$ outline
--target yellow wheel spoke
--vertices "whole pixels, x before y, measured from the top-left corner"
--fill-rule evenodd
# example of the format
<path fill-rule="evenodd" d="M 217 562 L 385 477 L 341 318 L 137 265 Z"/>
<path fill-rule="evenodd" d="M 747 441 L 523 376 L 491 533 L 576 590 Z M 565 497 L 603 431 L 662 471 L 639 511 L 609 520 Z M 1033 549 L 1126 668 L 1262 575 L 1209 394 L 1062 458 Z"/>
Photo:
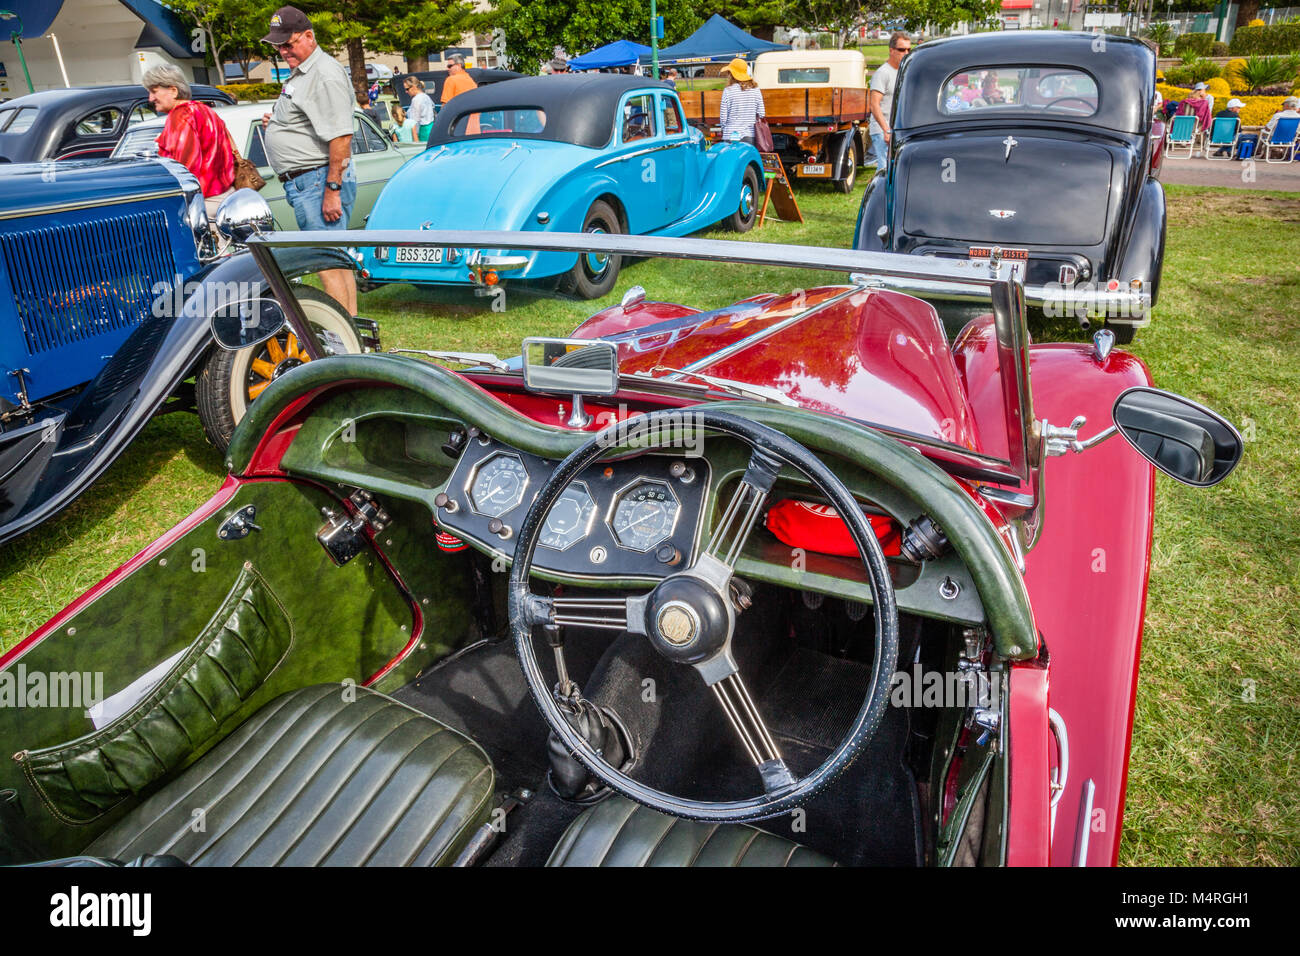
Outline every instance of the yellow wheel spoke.
<path fill-rule="evenodd" d="M 273 363 L 277 365 L 285 359 L 285 353 L 277 338 L 273 337 L 266 342 L 268 353 Z"/>
<path fill-rule="evenodd" d="M 263 359 L 254 359 L 251 364 L 252 370 L 264 379 L 268 381 L 273 377 L 275 370 L 275 365 Z"/>
<path fill-rule="evenodd" d="M 248 397 L 250 401 L 257 398 L 269 385 L 270 381 L 263 381 L 248 387 Z"/>
<path fill-rule="evenodd" d="M 298 346 L 298 342 L 294 333 L 290 332 L 287 337 L 285 349 L 288 356 L 296 358 L 299 351 Z"/>

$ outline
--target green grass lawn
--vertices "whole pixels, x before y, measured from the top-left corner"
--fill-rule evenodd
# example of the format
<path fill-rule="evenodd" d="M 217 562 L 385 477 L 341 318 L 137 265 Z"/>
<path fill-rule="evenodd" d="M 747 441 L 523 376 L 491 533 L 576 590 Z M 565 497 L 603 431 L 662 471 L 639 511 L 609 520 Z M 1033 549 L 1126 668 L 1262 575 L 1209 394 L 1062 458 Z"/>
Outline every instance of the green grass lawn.
<path fill-rule="evenodd" d="M 1300 863 L 1300 761 L 1300 498 L 1289 485 L 1300 465 L 1300 320 L 1300 273 L 1294 248 L 1300 220 L 1300 195 L 1169 187 L 1171 217 L 1160 306 L 1132 349 L 1149 364 L 1157 384 L 1212 406 L 1240 425 L 1248 440 L 1245 461 L 1228 481 L 1209 491 L 1186 488 L 1162 477 L 1157 482 L 1157 524 L 1121 860 L 1137 865 Z M 0 551 L 0 648 L 10 646 L 189 512 L 215 490 L 221 479 L 220 458 L 206 443 L 193 415 L 175 414 L 155 419 L 93 489 L 60 516 Z M 517 353 L 523 335 L 567 333 L 588 314 L 640 283 L 652 297 L 714 308 L 760 291 L 813 285 L 827 277 L 778 268 L 730 270 L 700 263 L 641 261 L 626 267 L 615 293 L 600 303 L 579 303 L 513 290 L 503 314 L 470 295 L 395 287 L 362 296 L 363 311 L 381 320 L 385 345 Z M 807 221 L 801 225 L 771 222 L 746 239 L 841 246 L 850 242 L 859 196 L 844 196 L 825 186 L 802 186 L 797 195 Z M 1041 338 L 1084 338 L 1084 333 L 1065 325 L 1035 332 Z"/>

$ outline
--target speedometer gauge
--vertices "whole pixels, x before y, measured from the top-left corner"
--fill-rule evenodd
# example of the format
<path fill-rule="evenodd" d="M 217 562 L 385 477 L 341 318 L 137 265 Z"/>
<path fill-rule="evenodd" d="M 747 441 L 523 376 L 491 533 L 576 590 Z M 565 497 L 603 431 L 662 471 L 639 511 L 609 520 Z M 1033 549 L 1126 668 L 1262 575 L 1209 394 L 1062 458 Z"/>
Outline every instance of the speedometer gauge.
<path fill-rule="evenodd" d="M 627 487 L 617 496 L 610 522 L 610 527 L 619 546 L 629 550 L 648 551 L 670 537 L 675 526 L 680 508 L 677 498 L 666 482 L 644 478 Z"/>
<path fill-rule="evenodd" d="M 584 482 L 574 482 L 562 494 L 547 514 L 539 540 L 541 546 L 555 550 L 564 551 L 585 537 L 589 531 L 596 508 L 595 503 Z"/>
<path fill-rule="evenodd" d="M 496 453 L 479 464 L 470 488 L 470 504 L 476 513 L 490 518 L 498 517 L 515 508 L 522 502 L 529 476 L 520 458 L 514 454 Z"/>

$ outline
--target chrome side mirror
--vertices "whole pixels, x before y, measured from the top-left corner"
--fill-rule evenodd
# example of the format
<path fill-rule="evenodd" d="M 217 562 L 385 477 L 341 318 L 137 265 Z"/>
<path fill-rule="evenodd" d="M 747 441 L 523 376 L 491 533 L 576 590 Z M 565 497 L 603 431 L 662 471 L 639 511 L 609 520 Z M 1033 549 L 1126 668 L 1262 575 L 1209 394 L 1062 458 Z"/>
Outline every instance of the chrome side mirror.
<path fill-rule="evenodd" d="M 240 242 L 246 242 L 251 237 L 271 228 L 274 220 L 269 204 L 257 191 L 247 188 L 236 191 L 221 203 L 218 209 L 215 222 L 217 229 L 224 237 Z"/>
<path fill-rule="evenodd" d="M 278 301 L 269 297 L 260 297 L 224 304 L 215 310 L 210 317 L 210 326 L 213 337 L 219 347 L 227 351 L 235 351 L 262 343 L 278 333 L 285 326 L 287 318 L 284 310 Z"/>
<path fill-rule="evenodd" d="M 1235 468 L 1244 453 L 1243 441 L 1236 429 L 1222 417 L 1191 400 L 1155 388 L 1133 387 L 1117 396 L 1112 412 L 1115 427 L 1134 449 L 1161 471 L 1179 481 L 1192 486 L 1211 486 L 1222 480 Z"/>

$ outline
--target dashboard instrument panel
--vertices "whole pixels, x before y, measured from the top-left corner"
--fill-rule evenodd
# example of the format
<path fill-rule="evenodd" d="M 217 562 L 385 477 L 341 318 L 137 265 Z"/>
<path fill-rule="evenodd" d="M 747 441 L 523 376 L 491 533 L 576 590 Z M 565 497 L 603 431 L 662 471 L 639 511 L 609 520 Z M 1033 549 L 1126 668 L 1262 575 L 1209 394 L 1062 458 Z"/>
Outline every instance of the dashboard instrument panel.
<path fill-rule="evenodd" d="M 702 459 L 670 454 L 645 454 L 626 459 L 597 462 L 572 481 L 546 515 L 534 557 L 536 569 L 565 577 L 659 578 L 690 563 L 698 546 L 705 495 L 709 484 L 709 465 Z M 467 443 L 445 487 L 446 501 L 440 495 L 435 517 L 441 529 L 508 556 L 513 554 L 518 528 L 557 463 L 512 448 L 481 434 Z"/>

